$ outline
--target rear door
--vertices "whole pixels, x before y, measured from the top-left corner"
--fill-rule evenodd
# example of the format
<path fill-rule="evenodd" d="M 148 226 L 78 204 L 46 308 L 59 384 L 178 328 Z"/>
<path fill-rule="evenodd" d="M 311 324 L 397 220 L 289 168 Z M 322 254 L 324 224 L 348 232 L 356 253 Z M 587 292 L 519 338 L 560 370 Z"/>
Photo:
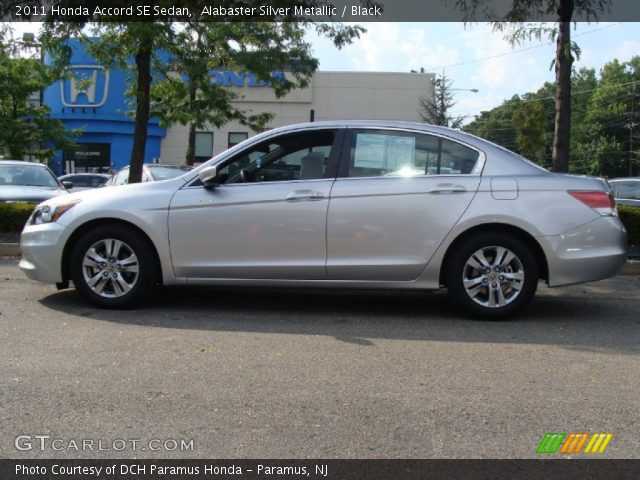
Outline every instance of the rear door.
<path fill-rule="evenodd" d="M 464 212 L 479 187 L 482 152 L 442 136 L 402 130 L 354 129 L 348 131 L 339 176 L 332 189 L 327 219 L 327 270 L 329 279 L 358 280 L 409 281 L 417 277 L 442 241 Z"/>

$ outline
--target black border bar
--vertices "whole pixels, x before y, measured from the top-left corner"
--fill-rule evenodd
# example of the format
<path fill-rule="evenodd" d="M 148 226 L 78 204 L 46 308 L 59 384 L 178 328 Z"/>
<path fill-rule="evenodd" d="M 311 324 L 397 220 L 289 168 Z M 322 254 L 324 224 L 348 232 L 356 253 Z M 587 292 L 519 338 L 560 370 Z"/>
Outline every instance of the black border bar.
<path fill-rule="evenodd" d="M 264 480 L 269 479 L 382 480 L 437 479 L 462 479 L 469 480 L 494 479 L 640 479 L 640 460 L 565 459 L 515 460 L 324 460 L 277 459 L 258 460 L 209 460 L 203 459 L 163 460 L 102 459 L 98 460 L 4 459 L 0 461 L 0 479 L 5 480 L 23 479 L 40 480 L 129 480 L 198 480 L 225 479 Z M 58 471 L 79 472 L 66 474 L 54 473 Z"/>

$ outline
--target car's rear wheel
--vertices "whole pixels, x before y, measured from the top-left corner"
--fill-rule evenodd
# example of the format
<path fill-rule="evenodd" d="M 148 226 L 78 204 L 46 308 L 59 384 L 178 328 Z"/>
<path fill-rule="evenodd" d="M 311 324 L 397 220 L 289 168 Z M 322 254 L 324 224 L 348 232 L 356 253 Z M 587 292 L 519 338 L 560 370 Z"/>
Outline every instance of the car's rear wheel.
<path fill-rule="evenodd" d="M 146 299 L 153 290 L 158 280 L 156 262 L 152 252 L 153 246 L 139 234 L 123 225 L 114 224 L 96 227 L 82 236 L 76 244 L 71 254 L 71 278 L 77 291 L 87 299 L 96 305 L 105 308 L 130 308 L 139 304 Z"/>
<path fill-rule="evenodd" d="M 514 236 L 506 234 L 495 234 L 485 233 L 468 239 L 452 254 L 447 265 L 446 284 L 455 301 L 455 305 L 465 312 L 475 317 L 493 319 L 505 318 L 517 312 L 530 302 L 536 291 L 538 280 L 538 272 L 537 263 L 533 253 L 526 243 Z"/>

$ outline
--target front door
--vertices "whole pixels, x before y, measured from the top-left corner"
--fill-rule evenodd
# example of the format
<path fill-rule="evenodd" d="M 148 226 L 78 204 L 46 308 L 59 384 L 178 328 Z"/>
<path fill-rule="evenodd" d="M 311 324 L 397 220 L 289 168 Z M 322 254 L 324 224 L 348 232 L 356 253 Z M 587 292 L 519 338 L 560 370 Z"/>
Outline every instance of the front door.
<path fill-rule="evenodd" d="M 326 218 L 330 192 L 335 179 L 335 169 L 330 168 L 339 155 L 336 147 L 338 134 L 333 130 L 317 130 L 278 136 L 246 149 L 220 165 L 219 185 L 207 189 L 196 181 L 177 192 L 172 200 L 169 215 L 169 231 L 172 260 L 176 276 L 197 279 L 237 278 L 242 279 L 326 279 Z"/>

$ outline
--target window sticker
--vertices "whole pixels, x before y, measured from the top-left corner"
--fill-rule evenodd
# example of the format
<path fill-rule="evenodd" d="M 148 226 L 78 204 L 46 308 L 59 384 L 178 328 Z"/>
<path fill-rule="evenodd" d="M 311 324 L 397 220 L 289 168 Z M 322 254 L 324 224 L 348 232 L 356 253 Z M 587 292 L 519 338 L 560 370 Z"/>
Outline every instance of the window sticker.
<path fill-rule="evenodd" d="M 404 167 L 412 167 L 414 163 L 415 151 L 415 137 L 383 135 L 379 134 L 370 134 L 358 133 L 356 136 L 356 145 L 354 159 L 354 167 L 359 168 L 379 169 L 381 170 L 392 171 L 400 169 Z"/>
<path fill-rule="evenodd" d="M 386 136 L 377 134 L 362 134 L 358 133 L 356 139 L 356 145 L 354 162 L 354 166 L 360 168 L 383 169 L 385 168 L 385 143 Z"/>

